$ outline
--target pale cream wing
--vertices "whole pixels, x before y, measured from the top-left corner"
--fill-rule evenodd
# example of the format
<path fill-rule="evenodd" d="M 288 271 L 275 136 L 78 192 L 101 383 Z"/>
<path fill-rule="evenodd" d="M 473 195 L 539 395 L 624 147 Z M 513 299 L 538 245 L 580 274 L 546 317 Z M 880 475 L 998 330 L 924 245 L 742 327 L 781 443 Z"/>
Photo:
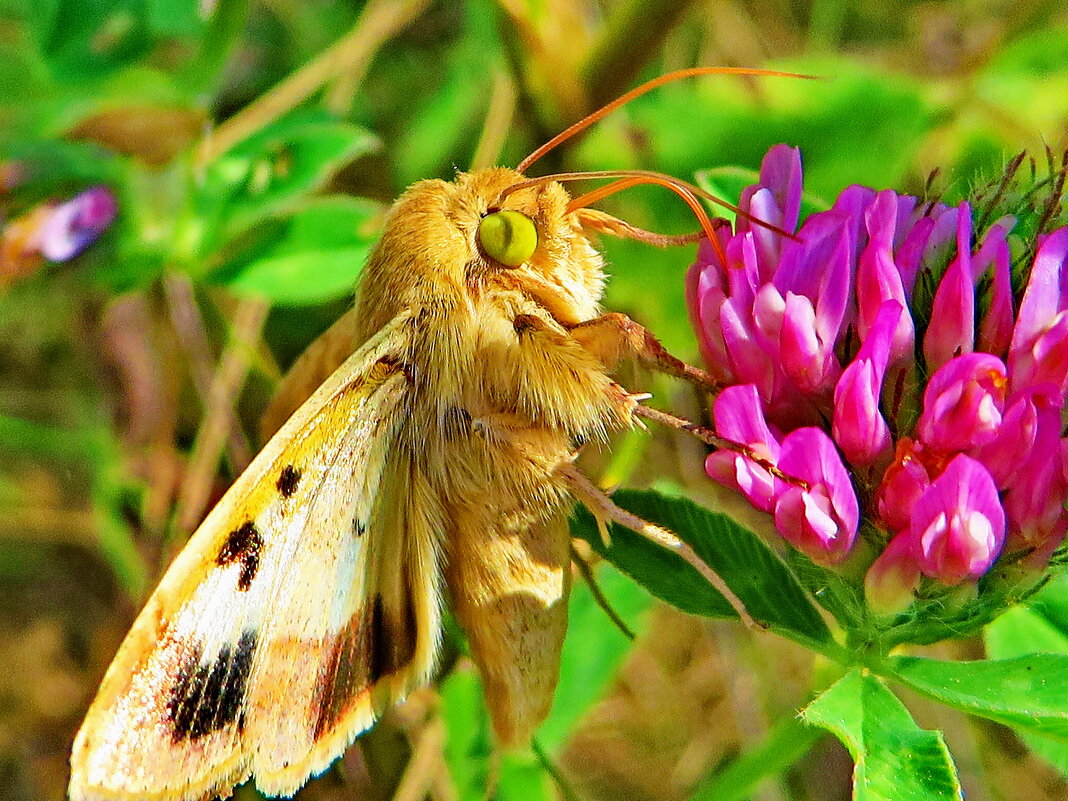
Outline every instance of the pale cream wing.
<path fill-rule="evenodd" d="M 373 720 L 379 710 L 425 680 L 432 666 L 439 628 L 436 516 L 405 447 L 398 447 L 412 390 L 404 361 L 406 321 L 399 317 L 346 361 L 279 431 L 203 522 L 164 577 L 122 645 L 74 742 L 70 794 L 72 801 L 202 799 L 229 795 L 234 785 L 254 774 L 261 791 L 291 795 L 312 774 L 320 772 Z"/>

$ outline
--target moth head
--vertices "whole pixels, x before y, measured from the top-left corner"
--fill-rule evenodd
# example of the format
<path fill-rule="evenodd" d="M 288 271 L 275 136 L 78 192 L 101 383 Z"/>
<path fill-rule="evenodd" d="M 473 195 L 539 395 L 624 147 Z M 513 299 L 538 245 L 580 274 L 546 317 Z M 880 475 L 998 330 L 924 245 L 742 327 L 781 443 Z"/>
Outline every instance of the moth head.
<path fill-rule="evenodd" d="M 474 293 L 497 285 L 518 288 L 548 307 L 564 322 L 576 322 L 596 314 L 604 282 L 602 257 L 591 243 L 581 222 L 569 209 L 571 198 L 562 184 L 551 180 L 528 182 L 526 177 L 512 170 L 495 168 L 461 175 L 457 179 L 458 198 L 472 216 L 456 220 L 468 238 L 471 250 L 465 268 L 464 280 Z"/>
<path fill-rule="evenodd" d="M 359 306 L 360 336 L 370 335 L 404 308 L 430 304 L 464 304 L 499 285 L 515 288 L 560 311 L 561 320 L 577 322 L 595 315 L 604 282 L 601 256 L 589 241 L 578 219 L 567 210 L 571 198 L 561 184 L 549 180 L 514 189 L 527 178 L 509 168 L 491 168 L 458 174 L 453 181 L 431 180 L 415 183 L 396 202 L 388 214 L 381 237 L 361 277 Z"/>

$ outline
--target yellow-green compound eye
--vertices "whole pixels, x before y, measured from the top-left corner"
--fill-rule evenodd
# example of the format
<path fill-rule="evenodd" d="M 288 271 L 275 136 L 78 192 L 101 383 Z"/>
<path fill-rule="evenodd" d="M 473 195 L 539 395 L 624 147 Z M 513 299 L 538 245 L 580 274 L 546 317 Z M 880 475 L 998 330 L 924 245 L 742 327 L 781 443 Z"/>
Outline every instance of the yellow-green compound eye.
<path fill-rule="evenodd" d="M 486 215 L 482 220 L 478 229 L 478 240 L 485 253 L 494 260 L 508 267 L 517 267 L 529 259 L 536 249 L 538 240 L 536 227 L 531 219 L 520 212 L 513 210 L 503 210 Z"/>

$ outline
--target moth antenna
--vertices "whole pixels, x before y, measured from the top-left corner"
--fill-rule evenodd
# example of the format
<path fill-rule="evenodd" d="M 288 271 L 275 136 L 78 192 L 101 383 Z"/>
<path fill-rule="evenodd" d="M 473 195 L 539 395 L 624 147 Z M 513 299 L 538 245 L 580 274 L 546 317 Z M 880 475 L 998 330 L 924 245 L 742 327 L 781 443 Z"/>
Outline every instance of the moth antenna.
<path fill-rule="evenodd" d="M 603 178 L 614 178 L 618 180 L 572 199 L 566 208 L 567 213 L 576 212 L 614 193 L 642 184 L 658 185 L 673 191 L 685 201 L 701 225 L 702 231 L 722 261 L 726 264 L 726 257 L 721 243 L 715 233 L 716 228 L 698 198 L 703 198 L 726 208 L 738 215 L 790 239 L 796 238 L 793 234 L 753 216 L 736 206 L 683 180 L 658 172 L 642 170 L 606 170 L 596 171 L 560 173 L 522 180 L 506 188 L 498 195 L 498 203 L 515 191 L 550 182 L 564 182 Z M 648 233 L 641 229 L 633 228 L 637 232 Z"/>
<path fill-rule="evenodd" d="M 571 176 L 575 176 L 574 180 L 580 180 L 582 176 L 601 178 L 614 178 L 621 179 L 573 199 L 568 204 L 566 211 L 570 212 L 591 204 L 618 192 L 636 185 L 647 183 L 662 185 L 672 184 L 681 187 L 694 194 L 756 223 L 774 229 L 775 227 L 752 216 L 737 206 L 680 178 L 653 171 L 636 169 L 608 170 L 603 171 L 563 173 L 557 175 L 556 179 L 571 180 Z M 779 233 L 790 236 L 788 232 L 776 228 Z"/>
<path fill-rule="evenodd" d="M 650 80 L 634 88 L 573 124 L 536 149 L 521 161 L 515 170 L 524 174 L 530 166 L 559 145 L 632 100 L 664 84 L 684 78 L 707 75 L 735 75 L 800 78 L 815 80 L 816 76 L 790 72 L 753 68 L 721 67 L 695 67 L 673 71 Z"/>
<path fill-rule="evenodd" d="M 517 191 L 550 182 L 566 182 L 602 178 L 627 178 L 627 181 L 616 183 L 625 185 L 618 188 L 626 188 L 640 184 L 654 184 L 662 186 L 676 193 L 685 201 L 700 223 L 703 231 L 710 239 L 714 239 L 714 228 L 708 215 L 698 198 L 698 194 L 707 194 L 685 182 L 660 173 L 636 170 L 558 173 L 524 180 L 507 187 L 498 194 L 498 202 Z M 566 211 L 570 213 L 582 208 L 572 200 L 568 205 Z M 585 194 L 582 198 L 590 196 Z"/>
<path fill-rule="evenodd" d="M 689 193 L 697 194 L 698 188 L 669 177 L 653 174 L 622 178 L 571 200 L 566 209 L 568 213 L 581 210 L 589 205 L 616 193 L 637 185 L 650 183 L 664 186 L 674 191 L 685 199 Z M 704 219 L 697 215 L 702 227 L 702 232 L 707 238 L 723 264 L 727 264 L 727 258 L 721 242 L 714 233 L 714 222 L 706 227 Z M 654 244 L 659 244 L 644 235 L 658 236 L 642 229 L 630 226 L 630 230 L 626 232 L 629 237 Z M 712 197 L 706 193 L 700 193 L 705 197 Z M 732 204 L 723 203 L 728 207 Z M 691 210 L 695 207 L 690 204 Z"/>
<path fill-rule="evenodd" d="M 513 192 L 551 181 L 562 182 L 606 178 L 622 179 L 572 199 L 567 206 L 567 212 L 577 211 L 611 195 L 637 185 L 650 183 L 666 186 L 670 184 L 685 188 L 688 192 L 726 209 L 756 225 L 789 239 L 797 239 L 795 234 L 757 217 L 735 205 L 695 185 L 670 175 L 648 170 L 629 169 L 623 170 L 580 171 L 560 173 L 526 179 L 508 187 L 499 194 L 498 203 Z"/>

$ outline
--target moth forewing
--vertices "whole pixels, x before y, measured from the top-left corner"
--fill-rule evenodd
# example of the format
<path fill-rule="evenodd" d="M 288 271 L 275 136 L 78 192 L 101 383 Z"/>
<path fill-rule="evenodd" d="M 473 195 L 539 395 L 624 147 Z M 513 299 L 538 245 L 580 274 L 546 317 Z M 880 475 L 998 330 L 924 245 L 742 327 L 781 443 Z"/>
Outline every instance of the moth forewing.
<path fill-rule="evenodd" d="M 260 787 L 271 794 L 292 794 L 312 773 L 321 772 L 375 717 L 374 695 L 395 699 L 425 679 L 432 663 L 437 614 L 436 551 L 421 532 L 412 543 L 403 527 L 373 525 L 380 488 L 411 391 L 405 364 L 407 320 L 397 319 L 348 359 L 278 432 L 199 527 L 147 603 L 107 673 L 73 746 L 71 799 L 196 799 L 229 794 L 235 784 L 255 773 Z M 399 551 L 429 568 L 409 575 L 405 588 L 385 581 L 377 553 Z M 397 636 L 396 608 L 408 609 L 403 636 Z M 400 660 L 391 649 L 401 638 L 413 645 Z"/>

